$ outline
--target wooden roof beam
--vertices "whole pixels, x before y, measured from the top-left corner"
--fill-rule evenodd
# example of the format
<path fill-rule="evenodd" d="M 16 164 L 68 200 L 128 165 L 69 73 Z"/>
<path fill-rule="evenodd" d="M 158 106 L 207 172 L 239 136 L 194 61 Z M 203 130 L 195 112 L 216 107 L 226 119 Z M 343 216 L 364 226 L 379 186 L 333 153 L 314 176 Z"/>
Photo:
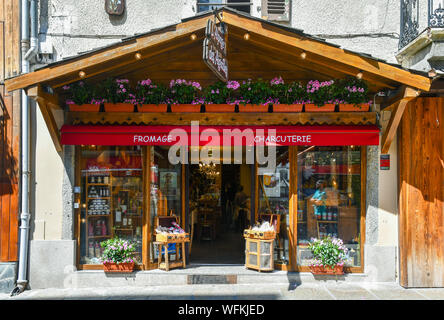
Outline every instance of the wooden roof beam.
<path fill-rule="evenodd" d="M 381 153 L 385 154 L 388 153 L 391 143 L 396 135 L 397 129 L 401 120 L 403 114 L 408 103 L 417 98 L 419 94 L 419 91 L 408 87 L 404 90 L 402 98 L 394 102 L 389 106 L 385 109 L 392 108 L 391 116 L 388 124 L 381 141 Z"/>
<path fill-rule="evenodd" d="M 234 13 L 225 11 L 223 15 L 224 22 L 247 31 L 250 33 L 260 35 L 279 42 L 297 48 L 306 52 L 322 56 L 334 62 L 350 66 L 369 74 L 389 80 L 394 80 L 403 84 L 423 90 L 428 91 L 431 85 L 431 79 L 415 74 L 409 72 L 379 61 L 370 58 L 366 58 L 354 53 L 312 39 L 297 35 L 289 31 L 255 20 L 247 19 Z M 250 41 L 254 37 L 250 36 Z"/>

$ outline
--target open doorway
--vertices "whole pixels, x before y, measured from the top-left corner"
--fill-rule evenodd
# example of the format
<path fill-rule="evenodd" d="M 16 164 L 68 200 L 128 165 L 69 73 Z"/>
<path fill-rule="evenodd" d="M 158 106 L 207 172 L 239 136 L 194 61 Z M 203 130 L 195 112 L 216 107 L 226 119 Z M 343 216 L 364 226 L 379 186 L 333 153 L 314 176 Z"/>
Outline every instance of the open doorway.
<path fill-rule="evenodd" d="M 243 264 L 245 260 L 245 242 L 242 231 L 250 225 L 250 218 L 252 210 L 251 165 L 243 164 L 213 164 L 207 165 L 202 164 L 189 166 L 189 208 L 191 236 L 190 251 L 190 262 L 200 264 Z"/>

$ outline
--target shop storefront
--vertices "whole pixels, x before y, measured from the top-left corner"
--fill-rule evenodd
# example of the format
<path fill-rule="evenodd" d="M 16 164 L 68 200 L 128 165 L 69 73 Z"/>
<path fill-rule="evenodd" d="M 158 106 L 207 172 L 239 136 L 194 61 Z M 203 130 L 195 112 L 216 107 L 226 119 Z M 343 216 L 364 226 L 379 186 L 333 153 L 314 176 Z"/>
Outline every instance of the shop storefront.
<path fill-rule="evenodd" d="M 80 204 L 76 212 L 77 221 L 78 267 L 82 269 L 102 269 L 100 258 L 103 252 L 100 242 L 115 236 L 137 242 L 136 259 L 139 269 L 157 268 L 158 249 L 154 245 L 156 216 L 177 215 L 183 228 L 193 236 L 187 252 L 189 262 L 210 261 L 216 264 L 241 263 L 245 262 L 242 231 L 256 222 L 261 214 L 278 214 L 280 225 L 275 247 L 274 260 L 276 269 L 308 271 L 308 262 L 312 258 L 308 245 L 311 238 L 336 237 L 343 239 L 351 254 L 347 263 L 350 272 L 362 272 L 363 244 L 365 220 L 366 145 L 377 145 L 379 141 L 379 129 L 375 126 L 307 126 L 303 127 L 261 126 L 243 126 L 241 132 L 274 130 L 276 134 L 256 134 L 249 145 L 247 139 L 242 140 L 244 145 L 217 145 L 200 141 L 203 146 L 193 148 L 191 135 L 186 146 L 189 153 L 183 163 L 172 164 L 169 152 L 183 136 L 170 134 L 180 128 L 186 133 L 184 126 L 133 127 L 129 126 L 64 126 L 62 132 L 61 143 L 76 145 L 76 185 L 80 186 L 76 202 Z M 278 141 L 271 148 L 263 144 L 265 154 L 275 153 L 274 165 L 257 161 L 259 145 L 261 141 Z M 229 233 L 233 244 L 220 249 L 206 251 L 202 241 L 210 241 L 213 247 L 226 240 Z M 233 197 L 241 189 L 246 198 L 247 205 L 240 207 Z M 215 133 L 241 129 L 225 126 L 213 126 Z M 319 205 L 314 202 L 321 194 L 324 202 Z M 199 132 L 201 136 L 211 126 L 203 126 Z M 107 145 L 121 141 L 127 145 Z M 192 158 L 193 152 L 201 156 L 197 160 Z M 236 150 L 240 150 L 241 159 L 236 158 Z M 150 141 L 143 139 L 152 133 Z"/>
<path fill-rule="evenodd" d="M 207 104 L 194 101 L 199 107 L 192 112 L 174 110 L 172 106 L 185 107 L 185 103 L 165 103 L 164 110 L 144 111 L 134 102 L 128 111 L 109 112 L 101 102 L 93 112 L 68 110 L 63 87 L 83 80 L 97 86 L 110 77 L 122 77 L 135 84 L 147 78 L 167 86 L 174 79 L 191 79 L 206 88 L 222 77 L 202 57 L 202 46 L 208 21 L 217 21 L 212 13 L 185 20 L 175 26 L 141 35 L 115 45 L 74 58 L 10 80 L 7 84 L 12 90 L 24 88 L 37 101 L 55 148 L 63 157 L 63 164 L 72 174 L 68 179 L 73 199 L 63 207 L 74 219 L 66 223 L 73 229 L 74 259 L 77 270 L 102 270 L 100 243 L 116 236 L 134 241 L 136 245 L 135 257 L 138 271 L 156 269 L 159 253 L 154 243 L 157 217 L 176 216 L 182 228 L 192 236 L 186 250 L 187 262 L 197 264 L 244 264 L 245 260 L 242 229 L 255 223 L 262 214 L 276 214 L 279 218 L 279 229 L 274 248 L 274 267 L 278 270 L 308 272 L 311 256 L 308 244 L 312 238 L 337 237 L 342 239 L 349 252 L 345 272 L 363 273 L 370 262 L 378 271 L 386 266 L 378 257 L 395 262 L 395 253 L 376 246 L 373 208 L 378 206 L 378 145 L 389 148 L 399 119 L 395 117 L 381 137 L 378 109 L 380 105 L 392 106 L 396 116 L 400 105 L 417 95 L 417 90 L 430 90 L 430 79 L 364 55 L 344 50 L 303 33 L 224 9 L 220 12 L 229 31 L 226 36 L 228 76 L 240 82 L 263 78 L 269 81 L 280 75 L 288 83 L 298 81 L 305 85 L 313 79 L 329 84 L 330 79 L 356 78 L 368 83 L 368 95 L 372 102 L 368 111 L 338 111 L 339 104 L 333 101 L 331 111 L 309 111 L 307 102 L 299 102 L 301 109 L 279 112 L 276 103 L 268 102 L 263 110 L 243 112 L 240 103 L 233 103 L 233 111 L 211 111 Z M 389 89 L 399 91 L 398 100 L 376 100 L 377 93 Z M 370 214 L 372 226 L 367 222 Z"/>

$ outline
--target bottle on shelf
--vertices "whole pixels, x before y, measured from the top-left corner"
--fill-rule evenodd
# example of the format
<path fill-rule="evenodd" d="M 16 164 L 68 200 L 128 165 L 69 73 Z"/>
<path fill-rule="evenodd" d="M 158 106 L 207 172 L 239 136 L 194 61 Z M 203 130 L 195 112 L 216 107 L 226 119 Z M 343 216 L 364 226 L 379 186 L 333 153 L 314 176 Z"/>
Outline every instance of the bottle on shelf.
<path fill-rule="evenodd" d="M 107 229 L 105 220 L 102 220 L 101 233 L 102 236 L 107 235 Z"/>
<path fill-rule="evenodd" d="M 94 235 L 94 231 L 93 222 L 91 221 L 89 221 L 88 230 L 88 234 L 89 236 L 93 236 Z"/>

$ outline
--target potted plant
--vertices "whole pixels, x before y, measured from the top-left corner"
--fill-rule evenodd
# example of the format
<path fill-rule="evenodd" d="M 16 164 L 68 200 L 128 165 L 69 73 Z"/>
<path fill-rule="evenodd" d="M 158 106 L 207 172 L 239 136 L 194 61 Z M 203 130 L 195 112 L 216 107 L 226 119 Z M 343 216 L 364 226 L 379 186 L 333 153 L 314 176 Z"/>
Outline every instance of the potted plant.
<path fill-rule="evenodd" d="M 134 112 L 134 105 L 137 104 L 135 94 L 131 93 L 128 79 L 114 79 L 108 78 L 103 84 L 102 89 L 102 93 L 105 97 L 106 102 L 104 103 L 105 111 L 108 112 Z"/>
<path fill-rule="evenodd" d="M 306 102 L 305 107 L 305 112 L 333 112 L 335 108 L 335 104 L 332 98 L 335 89 L 334 84 L 334 80 L 321 82 L 317 80 L 310 80 L 307 84 L 306 89 L 308 102 Z"/>
<path fill-rule="evenodd" d="M 153 83 L 151 79 L 146 79 L 138 82 L 135 89 L 135 94 L 138 105 L 138 112 L 167 112 L 166 93 L 166 87 L 161 84 Z"/>
<path fill-rule="evenodd" d="M 347 258 L 348 249 L 344 245 L 342 240 L 337 238 L 327 237 L 328 238 L 318 239 L 312 238 L 309 244 L 309 248 L 313 254 L 313 258 L 309 265 L 310 269 L 313 274 L 336 274 L 336 275 L 344 273 L 343 268 L 345 261 Z"/>
<path fill-rule="evenodd" d="M 96 94 L 94 88 L 88 85 L 85 81 L 80 81 L 72 84 L 63 86 L 63 90 L 67 93 L 69 98 L 65 100 L 71 112 L 99 112 L 100 108 L 100 104 L 104 101 L 96 98 Z"/>
<path fill-rule="evenodd" d="M 301 112 L 304 104 L 306 94 L 306 90 L 300 83 L 296 82 L 290 83 L 289 85 L 285 85 L 282 78 L 276 78 L 271 81 L 271 85 L 272 97 L 274 101 L 273 106 L 273 112 Z"/>
<path fill-rule="evenodd" d="M 239 106 L 239 112 L 268 112 L 269 104 L 272 103 L 271 92 L 270 86 L 266 82 L 261 79 L 253 82 L 250 78 L 248 81 L 243 81 L 239 88 L 239 94 L 240 98 L 236 101 Z"/>
<path fill-rule="evenodd" d="M 237 81 L 229 81 L 226 83 L 219 81 L 214 84 L 209 86 L 205 91 L 204 96 L 205 112 L 235 112 L 235 94 L 240 85 Z"/>
<path fill-rule="evenodd" d="M 187 81 L 183 79 L 178 79 L 176 80 L 171 80 L 169 87 L 167 102 L 171 104 L 171 108 L 172 112 L 200 112 L 201 106 L 204 102 L 204 101 L 201 95 L 202 88 L 199 82 L 191 81 Z"/>
<path fill-rule="evenodd" d="M 338 95 L 341 100 L 339 104 L 339 111 L 343 112 L 346 111 L 356 112 L 363 111 L 368 111 L 369 107 L 372 102 L 368 102 L 368 87 L 365 81 L 358 79 L 354 78 L 350 78 L 340 82 Z"/>
<path fill-rule="evenodd" d="M 101 259 L 104 266 L 104 272 L 133 272 L 135 264 L 133 257 L 133 253 L 136 251 L 134 243 L 123 239 L 117 238 L 113 238 L 99 243 L 104 250 Z"/>

